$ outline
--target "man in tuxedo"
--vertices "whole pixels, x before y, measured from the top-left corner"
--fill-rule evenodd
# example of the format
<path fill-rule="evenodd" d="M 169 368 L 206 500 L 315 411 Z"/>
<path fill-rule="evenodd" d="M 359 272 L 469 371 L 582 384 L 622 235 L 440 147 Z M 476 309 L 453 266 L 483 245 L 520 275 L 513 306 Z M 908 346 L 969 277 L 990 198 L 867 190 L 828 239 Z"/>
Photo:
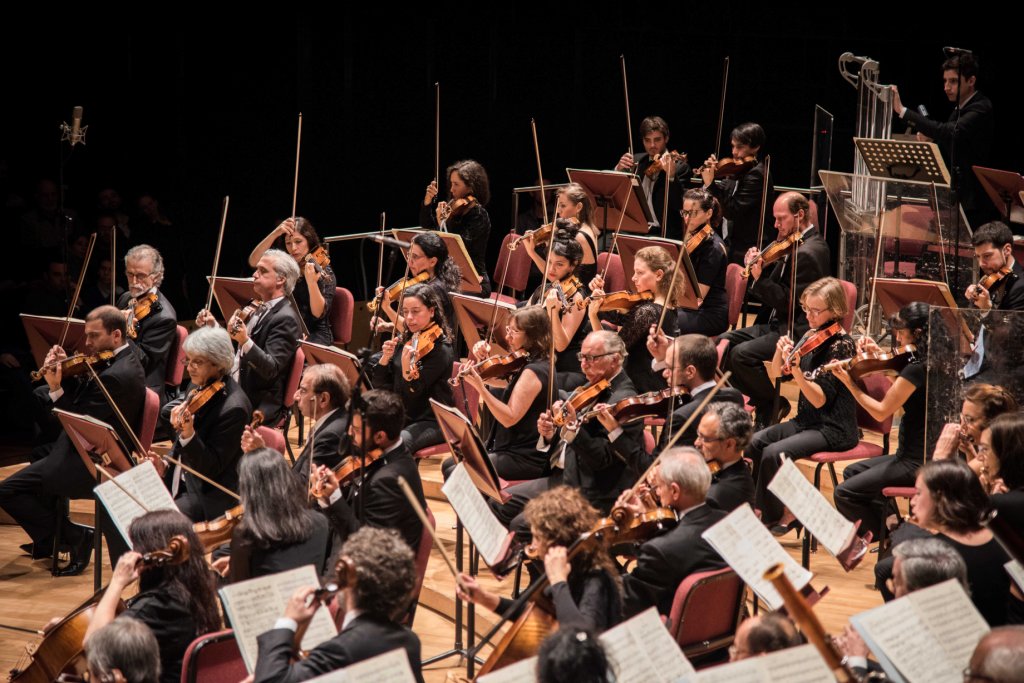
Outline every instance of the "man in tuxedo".
<path fill-rule="evenodd" d="M 56 440 L 37 449 L 29 466 L 0 483 L 0 506 L 31 536 L 32 544 L 21 547 L 37 559 L 51 556 L 54 551 L 54 535 L 59 522 L 61 538 L 70 550 L 70 563 L 58 574 L 73 575 L 81 573 L 89 562 L 94 531 L 71 523 L 66 512 L 58 513 L 58 498 L 91 498 L 95 481 L 66 433 L 61 432 Z M 123 313 L 113 306 L 100 306 L 86 315 L 84 333 L 87 353 L 113 352 L 110 361 L 101 361 L 92 366 L 127 422 L 136 433 L 140 425 L 145 401 L 145 375 L 141 364 L 125 340 L 126 325 Z M 48 411 L 57 408 L 93 417 L 114 427 L 125 449 L 130 452 L 134 443 L 90 373 L 74 378 L 64 378 L 59 362 L 67 357 L 63 349 L 54 345 L 45 359 L 45 385 L 36 389 L 35 396 L 41 408 Z"/>
<path fill-rule="evenodd" d="M 679 520 L 675 527 L 640 545 L 634 570 L 623 577 L 624 615 L 628 618 L 656 605 L 660 614 L 668 616 L 677 587 L 690 574 L 723 568 L 727 564 L 700 535 L 726 516 L 725 512 L 706 505 L 706 495 L 711 483 L 711 472 L 701 456 L 691 449 L 671 449 L 661 455 L 660 463 L 652 475 L 652 492 L 662 507 L 672 507 Z M 646 504 L 630 490 L 624 493 L 617 502 L 635 514 L 641 514 L 649 510 Z"/>
<path fill-rule="evenodd" d="M 713 471 L 712 482 L 707 495 L 707 503 L 714 508 L 730 512 L 746 503 L 754 504 L 755 486 L 749 467 L 744 459 L 744 450 L 749 444 L 753 434 L 753 425 L 750 416 L 740 403 L 713 402 L 708 406 L 698 426 L 695 445 Z"/>
<path fill-rule="evenodd" d="M 343 491 L 333 471 L 324 465 L 316 465 L 311 478 L 311 490 L 333 526 L 336 548 L 363 526 L 395 529 L 410 548 L 418 548 L 423 531 L 422 523 L 397 482 L 400 477 L 405 479 L 422 507 L 426 506 L 416 461 L 401 439 L 404 409 L 400 396 L 385 390 L 374 390 L 363 393 L 347 433 L 355 451 L 351 457 L 360 458 L 363 454 L 370 461 L 363 476 L 359 476 Z"/>
<path fill-rule="evenodd" d="M 131 342 L 131 347 L 139 358 L 146 372 L 146 385 L 160 396 L 162 405 L 166 400 L 165 381 L 167 373 L 167 363 L 175 360 L 169 358 L 169 353 L 177 334 L 177 323 L 176 312 L 167 298 L 159 289 L 164 277 L 164 265 L 160 252 L 148 245 L 139 245 L 130 249 L 125 256 L 125 273 L 128 283 L 129 290 L 120 296 L 117 303 L 118 308 L 129 311 L 128 316 L 129 323 L 135 322 L 136 335 Z M 142 317 L 135 317 L 133 312 L 136 302 L 151 294 L 158 298 L 149 305 L 149 312 Z"/>
<path fill-rule="evenodd" d="M 734 387 L 749 397 L 757 412 L 757 427 L 763 428 L 780 421 L 790 410 L 789 401 L 782 401 L 779 414 L 772 414 L 775 401 L 775 388 L 767 373 L 764 362 L 773 358 L 780 335 L 786 334 L 798 340 L 809 328 L 806 316 L 798 306 L 801 295 L 808 285 L 830 274 L 830 251 L 819 230 L 809 223 L 809 204 L 807 199 L 797 192 L 785 192 L 774 202 L 773 213 L 779 242 L 798 232 L 802 237 L 794 262 L 792 250 L 770 265 L 764 265 L 756 248 L 750 248 L 745 257 L 750 264 L 750 295 L 763 304 L 753 326 L 725 333 L 721 338 L 730 341 L 723 363 L 725 368 L 733 372 L 731 380 Z M 797 307 L 794 311 L 794 330 L 790 331 L 788 322 L 791 302 Z M 791 272 L 796 267 L 795 292 L 791 291 Z"/>
<path fill-rule="evenodd" d="M 643 119 L 640 130 L 646 152 L 634 156 L 627 152 L 623 154 L 615 167 L 616 171 L 635 173 L 640 180 L 653 219 L 651 229 L 661 234 L 661 221 L 664 213 L 666 184 L 665 174 L 668 174 L 668 191 L 667 238 L 682 239 L 682 222 L 677 210 L 681 203 L 681 198 L 690 174 L 690 167 L 685 158 L 674 160 L 668 150 L 670 132 L 667 122 L 659 116 L 651 116 Z M 660 168 L 649 176 L 648 171 L 654 164 Z"/>
<path fill-rule="evenodd" d="M 404 612 L 415 583 L 416 575 L 413 551 L 391 530 L 364 528 L 350 536 L 340 550 L 336 570 L 339 589 L 337 598 L 346 615 L 338 635 L 314 648 L 307 657 L 292 664 L 295 654 L 295 630 L 309 624 L 320 603 L 309 599 L 320 586 L 301 587 L 295 591 L 285 608 L 284 616 L 276 621 L 273 628 L 258 637 L 258 654 L 254 674 L 254 683 L 293 683 L 304 681 L 399 648 L 405 649 L 416 680 L 422 683 L 420 641 L 414 633 L 394 620 L 395 615 Z"/>
<path fill-rule="evenodd" d="M 228 332 L 238 346 L 232 374 L 248 397 L 253 407 L 262 411 L 268 424 L 276 425 L 284 415 L 284 394 L 288 377 L 292 367 L 300 332 L 297 312 L 288 297 L 291 293 L 299 276 L 298 265 L 287 252 L 269 248 L 259 260 L 253 276 L 253 287 L 256 299 L 263 302 L 248 320 L 243 322 L 236 312 L 227 323 Z M 197 325 L 217 326 L 211 313 L 204 308 L 197 317 Z"/>

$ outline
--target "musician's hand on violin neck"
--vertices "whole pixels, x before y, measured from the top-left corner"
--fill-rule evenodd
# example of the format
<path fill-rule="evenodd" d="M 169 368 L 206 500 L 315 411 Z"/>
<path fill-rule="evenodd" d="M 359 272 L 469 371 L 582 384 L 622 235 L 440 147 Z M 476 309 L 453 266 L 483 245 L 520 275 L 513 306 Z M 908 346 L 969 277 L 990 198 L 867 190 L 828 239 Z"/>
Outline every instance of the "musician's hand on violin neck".
<path fill-rule="evenodd" d="M 265 442 L 261 435 L 249 425 L 245 425 L 241 438 L 241 448 L 244 453 L 248 453 L 265 447 Z"/>
<path fill-rule="evenodd" d="M 635 516 L 641 514 L 645 511 L 644 506 L 638 494 L 631 488 L 622 492 L 613 507 L 626 509 L 629 513 Z"/>
<path fill-rule="evenodd" d="M 705 161 L 700 170 L 700 174 L 704 185 L 709 186 L 714 183 L 716 165 L 718 161 L 716 155 L 712 154 Z"/>
<path fill-rule="evenodd" d="M 333 493 L 339 488 L 339 482 L 333 470 L 320 464 L 311 474 L 310 479 L 310 491 L 312 496 L 319 499 L 328 500 Z"/>
<path fill-rule="evenodd" d="M 133 582 L 139 578 L 139 563 L 143 556 L 137 552 L 129 551 L 120 557 L 110 581 L 110 588 L 115 589 L 118 593 Z"/>
<path fill-rule="evenodd" d="M 226 556 L 215 559 L 211 562 L 210 566 L 212 570 L 222 577 L 227 577 L 230 571 L 230 556 Z"/>
<path fill-rule="evenodd" d="M 610 406 L 606 404 L 597 404 L 593 409 L 595 411 L 598 421 L 609 433 L 621 426 L 614 416 L 612 415 Z"/>
<path fill-rule="evenodd" d="M 965 294 L 966 298 L 972 302 L 978 309 L 984 310 L 988 310 L 992 309 L 993 305 L 989 291 L 982 287 L 977 285 L 972 285 L 967 288 Z"/>
<path fill-rule="evenodd" d="M 567 553 L 567 549 L 563 546 L 553 546 L 548 548 L 544 558 L 545 571 L 550 583 L 553 585 L 567 580 L 571 571 L 571 566 L 568 560 Z"/>

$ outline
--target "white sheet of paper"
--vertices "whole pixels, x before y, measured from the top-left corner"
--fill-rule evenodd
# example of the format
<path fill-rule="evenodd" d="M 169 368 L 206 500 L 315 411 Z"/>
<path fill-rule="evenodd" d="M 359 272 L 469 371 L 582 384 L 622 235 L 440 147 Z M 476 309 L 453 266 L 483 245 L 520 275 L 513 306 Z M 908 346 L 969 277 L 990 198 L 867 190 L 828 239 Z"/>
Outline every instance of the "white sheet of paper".
<path fill-rule="evenodd" d="M 1015 560 L 1012 560 L 1003 566 L 1013 581 L 1017 584 L 1018 588 L 1024 591 L 1024 566 Z"/>
<path fill-rule="evenodd" d="M 977 643 L 990 629 L 957 581 L 951 580 L 917 591 L 851 618 L 851 622 L 882 665 L 891 680 L 912 683 L 956 683 L 962 679 L 961 672 L 967 665 Z"/>
<path fill-rule="evenodd" d="M 225 586 L 219 591 L 225 611 L 229 618 L 242 656 L 249 673 L 253 673 L 258 653 L 257 637 L 272 628 L 277 619 L 283 615 L 285 607 L 292 594 L 300 587 L 321 585 L 313 564 L 302 567 Z M 322 606 L 316 611 L 301 643 L 302 649 L 309 650 L 338 634 L 337 630 L 326 608 Z"/>
<path fill-rule="evenodd" d="M 96 495 L 104 506 L 116 527 L 130 547 L 128 529 L 132 521 L 147 512 L 116 484 L 120 485 L 151 510 L 179 510 L 151 461 L 148 460 L 116 476 L 117 484 L 103 476 L 104 481 L 93 489 Z"/>
<path fill-rule="evenodd" d="M 446 496 L 486 563 L 491 566 L 501 560 L 509 530 L 504 528 L 488 506 L 483 496 L 473 483 L 463 463 L 460 462 L 442 487 L 442 491 Z"/>
<path fill-rule="evenodd" d="M 652 607 L 607 631 L 599 637 L 609 658 L 615 663 L 618 683 L 669 683 L 679 677 L 693 672 L 694 668 L 684 655 L 662 622 L 656 609 Z"/>
<path fill-rule="evenodd" d="M 843 517 L 799 470 L 792 460 L 785 458 L 781 467 L 768 486 L 768 490 L 777 496 L 816 539 L 832 554 L 839 555 L 853 537 L 855 530 L 854 524 Z"/>
<path fill-rule="evenodd" d="M 777 609 L 783 605 L 781 597 L 769 581 L 764 579 L 764 573 L 775 564 L 782 563 L 785 573 L 795 588 L 799 590 L 809 583 L 813 575 L 794 560 L 790 556 L 758 519 L 748 503 L 735 510 L 726 517 L 703 533 L 702 536 L 758 595 L 773 609 Z"/>
<path fill-rule="evenodd" d="M 834 683 L 834 676 L 813 645 L 804 645 L 706 669 L 681 679 L 686 683 L 771 683 L 775 681 L 789 683 Z"/>
<path fill-rule="evenodd" d="M 415 678 L 405 650 L 399 648 L 309 680 L 309 683 L 359 683 L 365 681 L 371 681 L 375 683 L 415 683 Z"/>
<path fill-rule="evenodd" d="M 534 656 L 496 670 L 488 674 L 477 679 L 477 683 L 534 683 L 536 680 L 536 669 L 538 657 Z"/>

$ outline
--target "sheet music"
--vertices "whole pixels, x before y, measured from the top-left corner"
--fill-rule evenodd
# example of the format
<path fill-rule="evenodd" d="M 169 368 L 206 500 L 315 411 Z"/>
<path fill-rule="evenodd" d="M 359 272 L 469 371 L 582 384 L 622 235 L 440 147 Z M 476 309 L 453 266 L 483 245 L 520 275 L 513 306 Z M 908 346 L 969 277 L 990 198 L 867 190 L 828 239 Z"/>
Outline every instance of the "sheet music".
<path fill-rule="evenodd" d="M 285 607 L 292 594 L 300 587 L 321 585 L 313 565 L 306 566 L 225 586 L 219 591 L 225 611 L 229 618 L 242 656 L 249 673 L 253 673 L 258 652 L 257 637 L 272 628 L 277 619 L 283 615 Z M 316 611 L 301 643 L 302 649 L 309 650 L 337 635 L 337 630 L 326 608 L 322 606 Z"/>
<path fill-rule="evenodd" d="M 961 681 L 961 671 L 967 666 L 976 644 L 990 629 L 958 582 L 953 578 L 940 584 L 916 591 L 879 607 L 851 617 L 852 623 L 892 680 L 913 683 L 955 683 Z"/>
<path fill-rule="evenodd" d="M 504 667 L 490 673 L 477 679 L 477 683 L 533 683 L 537 680 L 536 675 L 536 669 L 538 658 L 535 656 Z"/>
<path fill-rule="evenodd" d="M 1012 579 L 1016 583 L 1018 588 L 1024 591 L 1024 566 L 1015 560 L 1012 560 L 1003 566 Z"/>
<path fill-rule="evenodd" d="M 617 683 L 669 683 L 682 675 L 693 673 L 694 669 L 661 621 L 656 608 L 652 607 L 602 634 L 599 638 L 608 656 L 615 663 Z"/>
<path fill-rule="evenodd" d="M 770 683 L 776 681 L 788 683 L 834 683 L 835 677 L 812 644 L 799 646 L 706 669 L 678 680 L 687 683 Z"/>
<path fill-rule="evenodd" d="M 116 484 L 104 476 L 104 482 L 93 488 L 97 499 L 103 504 L 116 527 L 129 546 L 128 528 L 133 520 L 147 512 L 117 485 L 119 484 L 152 511 L 159 510 L 179 510 L 152 462 L 148 460 L 116 476 Z"/>
<path fill-rule="evenodd" d="M 784 457 L 782 466 L 768 486 L 768 490 L 775 494 L 819 542 L 835 556 L 842 552 L 852 539 L 855 532 L 855 525 L 846 519 L 828 502 L 817 488 L 802 474 L 793 461 Z"/>
<path fill-rule="evenodd" d="M 309 680 L 313 683 L 358 683 L 364 681 L 372 681 L 376 683 L 415 683 L 415 678 L 405 650 L 401 648 L 397 648 L 388 652 Z"/>
<path fill-rule="evenodd" d="M 808 584 L 812 577 L 812 573 L 795 562 L 757 518 L 749 504 L 744 504 L 701 535 L 758 595 L 773 609 L 777 609 L 783 605 L 782 598 L 763 574 L 776 563 L 782 563 L 786 575 L 797 591 Z"/>
<path fill-rule="evenodd" d="M 465 464 L 460 462 L 442 487 L 442 491 L 446 496 L 488 566 L 495 564 L 501 560 L 506 549 L 509 533 L 490 510 L 483 496 L 475 486 L 466 470 Z"/>

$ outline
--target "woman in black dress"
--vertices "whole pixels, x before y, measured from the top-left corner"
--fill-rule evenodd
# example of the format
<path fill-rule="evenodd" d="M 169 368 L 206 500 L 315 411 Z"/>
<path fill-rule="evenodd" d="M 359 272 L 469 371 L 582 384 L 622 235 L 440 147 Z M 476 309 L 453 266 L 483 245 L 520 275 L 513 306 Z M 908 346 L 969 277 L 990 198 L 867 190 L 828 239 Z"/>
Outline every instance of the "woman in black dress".
<path fill-rule="evenodd" d="M 684 194 L 682 214 L 685 227 L 684 245 L 688 245 L 692 239 L 699 242 L 689 255 L 697 277 L 701 302 L 698 310 L 678 308 L 678 325 L 680 334 L 696 333 L 715 337 L 728 329 L 729 300 L 725 287 L 728 262 L 727 249 L 718 234 L 722 221 L 722 209 L 717 199 L 706 189 L 691 189 Z"/>
<path fill-rule="evenodd" d="M 597 272 L 597 257 L 599 253 L 598 244 L 601 232 L 600 228 L 593 223 L 593 206 L 589 195 L 579 183 L 570 183 L 558 190 L 557 201 L 555 208 L 556 224 L 560 229 L 571 228 L 575 230 L 574 238 L 581 246 L 583 253 L 581 263 L 577 270 L 577 274 L 583 282 L 589 282 Z M 537 252 L 531 234 L 527 232 L 522 241 L 525 250 L 540 271 L 544 270 L 544 257 Z"/>
<path fill-rule="evenodd" d="M 409 274 L 410 278 L 415 278 L 425 273 L 427 278 L 423 283 L 434 288 L 442 305 L 446 320 L 452 320 L 454 313 L 450 293 L 460 291 L 461 273 L 458 266 L 450 256 L 446 243 L 434 233 L 418 233 L 412 239 L 408 252 Z M 377 293 L 380 298 L 381 311 L 392 324 L 381 323 L 377 324 L 377 330 L 381 332 L 393 329 L 393 325 L 397 320 L 401 324 L 392 302 L 385 288 L 378 288 Z"/>

